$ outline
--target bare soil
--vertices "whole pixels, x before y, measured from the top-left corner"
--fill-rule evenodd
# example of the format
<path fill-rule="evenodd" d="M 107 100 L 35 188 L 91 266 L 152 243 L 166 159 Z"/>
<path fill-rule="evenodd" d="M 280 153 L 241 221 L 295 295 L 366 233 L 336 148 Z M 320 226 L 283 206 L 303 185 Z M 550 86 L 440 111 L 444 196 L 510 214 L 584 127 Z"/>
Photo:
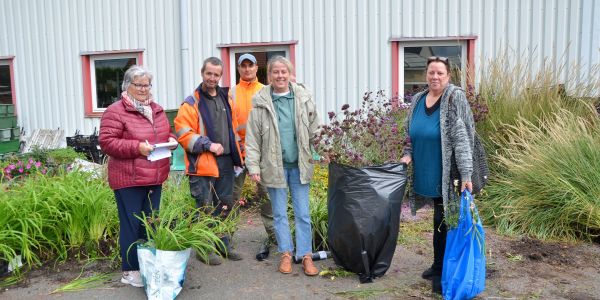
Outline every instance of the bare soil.
<path fill-rule="evenodd" d="M 257 212 L 250 210 L 242 214 L 242 222 L 236 237 L 238 242 L 237 249 L 246 255 L 243 261 L 235 262 L 227 261 L 219 266 L 205 266 L 193 257 L 189 261 L 184 288 L 177 299 L 382 299 L 442 299 L 430 291 L 430 282 L 420 277 L 421 272 L 431 264 L 432 258 L 432 210 L 423 208 L 415 218 L 403 212 L 400 239 L 391 267 L 386 275 L 369 284 L 360 284 L 356 275 L 306 277 L 299 265 L 295 265 L 293 275 L 283 275 L 277 272 L 278 259 L 274 248 L 268 260 L 259 262 L 253 258 L 265 234 Z M 600 245 L 585 243 L 547 243 L 524 237 L 509 237 L 498 235 L 493 228 L 486 228 L 487 266 L 486 290 L 476 299 L 600 299 Z M 98 261 L 85 266 L 75 261 L 60 264 L 49 263 L 39 269 L 26 273 L 26 280 L 17 285 L 2 289 L 0 299 L 146 299 L 143 289 L 124 286 L 119 282 L 120 276 L 116 262 Z M 76 292 L 49 294 L 54 290 L 76 278 L 83 269 L 83 277 L 99 272 L 115 272 L 111 280 L 98 289 L 92 289 Z M 332 259 L 316 262 L 321 269 L 337 269 Z"/>

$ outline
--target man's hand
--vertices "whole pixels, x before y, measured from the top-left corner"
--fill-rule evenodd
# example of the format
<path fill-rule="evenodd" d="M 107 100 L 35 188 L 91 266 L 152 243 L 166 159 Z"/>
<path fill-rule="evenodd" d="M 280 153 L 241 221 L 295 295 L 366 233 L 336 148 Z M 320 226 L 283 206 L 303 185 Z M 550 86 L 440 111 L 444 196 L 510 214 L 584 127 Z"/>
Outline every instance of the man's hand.
<path fill-rule="evenodd" d="M 222 145 L 218 143 L 212 143 L 210 146 L 209 151 L 213 153 L 218 156 L 222 154 L 224 151 L 224 149 Z"/>

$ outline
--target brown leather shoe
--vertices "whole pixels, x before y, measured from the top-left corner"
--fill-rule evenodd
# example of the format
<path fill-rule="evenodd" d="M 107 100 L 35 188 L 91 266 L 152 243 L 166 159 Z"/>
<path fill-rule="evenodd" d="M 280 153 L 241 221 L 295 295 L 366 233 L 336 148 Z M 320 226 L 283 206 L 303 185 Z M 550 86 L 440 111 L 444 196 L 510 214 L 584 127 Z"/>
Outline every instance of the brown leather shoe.
<path fill-rule="evenodd" d="M 285 253 L 282 253 L 280 262 L 279 267 L 279 271 L 284 274 L 288 274 L 292 272 L 292 258 L 291 253 L 287 252 L 283 252 Z"/>
<path fill-rule="evenodd" d="M 303 270 L 304 268 L 304 273 L 308 276 L 314 276 L 318 274 L 320 272 L 319 271 L 315 266 L 312 259 L 311 255 L 305 255 L 302 260 Z"/>

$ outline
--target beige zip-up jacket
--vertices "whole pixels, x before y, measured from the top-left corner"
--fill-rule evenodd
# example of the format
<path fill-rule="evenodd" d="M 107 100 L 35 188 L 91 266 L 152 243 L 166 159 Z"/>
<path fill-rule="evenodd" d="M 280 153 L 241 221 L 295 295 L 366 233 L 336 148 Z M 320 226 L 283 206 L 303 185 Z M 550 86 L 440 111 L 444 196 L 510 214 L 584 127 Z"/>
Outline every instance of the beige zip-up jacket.
<path fill-rule="evenodd" d="M 246 131 L 246 165 L 249 174 L 261 174 L 261 183 L 267 187 L 276 188 L 286 188 L 287 184 L 284 175 L 281 145 L 277 118 L 271 95 L 271 85 L 262 88 L 252 99 L 252 109 L 248 119 Z M 312 143 L 315 137 L 319 133 L 320 121 L 316 109 L 316 105 L 312 95 L 302 84 L 290 83 L 294 95 L 295 105 L 295 116 L 296 136 L 298 148 L 298 165 L 300 173 L 301 184 L 308 184 L 313 177 L 312 150 Z"/>

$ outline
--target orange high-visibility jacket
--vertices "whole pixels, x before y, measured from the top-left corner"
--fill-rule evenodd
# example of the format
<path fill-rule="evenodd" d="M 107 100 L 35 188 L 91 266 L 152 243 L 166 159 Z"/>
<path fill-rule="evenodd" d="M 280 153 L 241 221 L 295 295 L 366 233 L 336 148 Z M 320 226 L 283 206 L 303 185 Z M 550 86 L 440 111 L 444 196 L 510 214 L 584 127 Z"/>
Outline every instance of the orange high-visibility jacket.
<path fill-rule="evenodd" d="M 240 82 L 233 88 L 229 92 L 229 100 L 232 108 L 234 121 L 235 119 L 237 123 L 235 130 L 239 138 L 239 144 L 241 149 L 242 157 L 245 157 L 245 147 L 246 125 L 249 114 L 252 108 L 252 98 L 264 85 L 256 79 L 254 81 L 250 82 L 240 79 Z"/>
<path fill-rule="evenodd" d="M 214 153 L 209 151 L 211 143 L 210 136 L 213 124 L 206 124 L 205 120 L 208 113 L 206 104 L 200 91 L 200 85 L 192 96 L 188 96 L 181 105 L 174 121 L 177 139 L 185 151 L 184 157 L 187 175 L 219 177 L 219 173 Z M 242 165 L 241 155 L 234 130 L 237 126 L 237 121 L 232 118 L 232 111 L 228 101 L 224 101 L 227 112 L 229 129 L 230 147 L 230 154 L 233 160 L 234 165 L 238 166 Z M 223 99 L 227 99 L 227 89 L 217 88 L 219 96 Z"/>

